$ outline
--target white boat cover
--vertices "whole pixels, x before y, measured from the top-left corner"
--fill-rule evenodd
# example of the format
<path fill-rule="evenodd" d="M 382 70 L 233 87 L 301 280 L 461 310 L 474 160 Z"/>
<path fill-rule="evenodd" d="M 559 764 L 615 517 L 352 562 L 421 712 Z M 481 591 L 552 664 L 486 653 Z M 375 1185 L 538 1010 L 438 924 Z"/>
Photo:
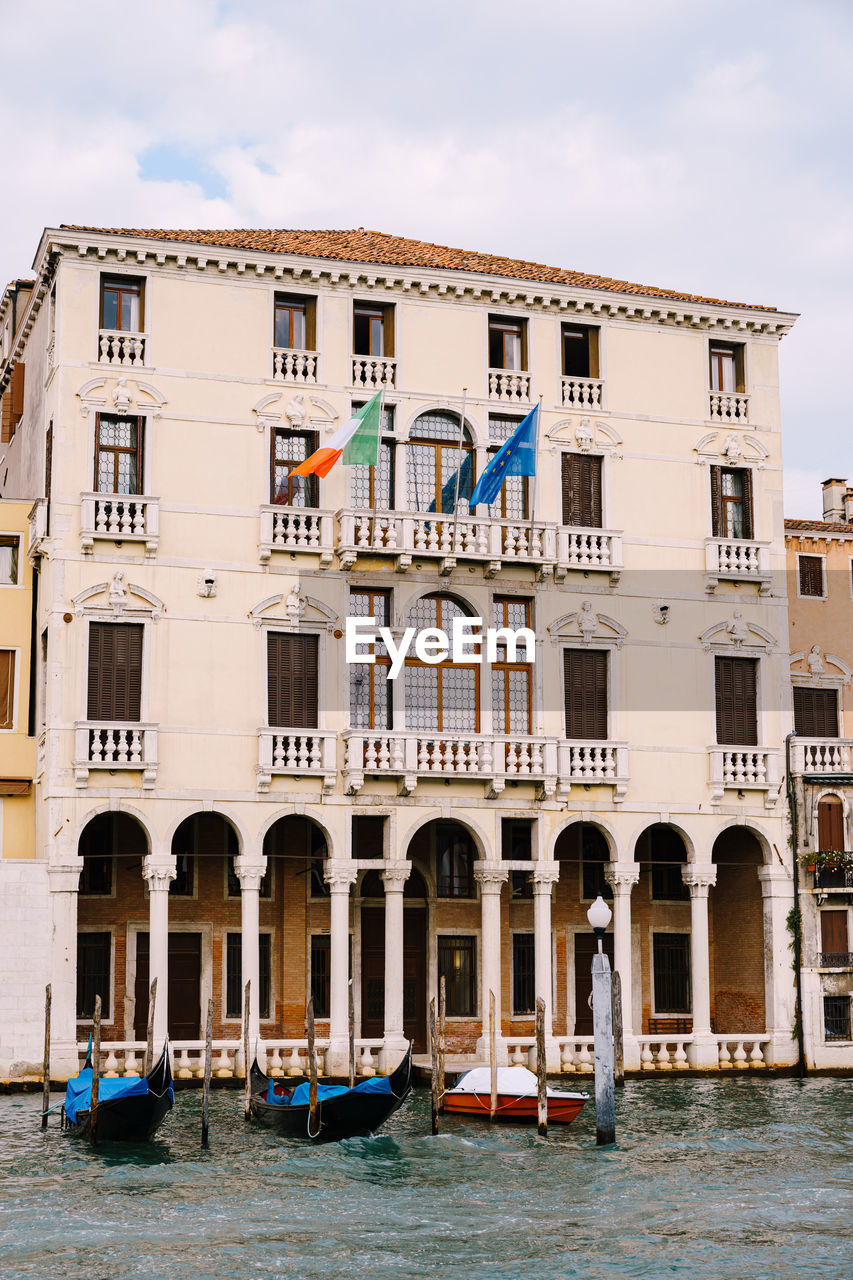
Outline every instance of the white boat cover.
<path fill-rule="evenodd" d="M 537 1075 L 525 1067 L 498 1067 L 497 1072 L 497 1089 L 499 1096 L 536 1097 L 538 1090 Z M 491 1069 L 487 1066 L 474 1068 L 463 1074 L 447 1092 L 451 1094 L 476 1094 L 482 1096 L 489 1096 L 491 1092 Z M 572 1093 L 547 1087 L 547 1096 L 559 1098 L 589 1098 L 586 1093 Z"/>

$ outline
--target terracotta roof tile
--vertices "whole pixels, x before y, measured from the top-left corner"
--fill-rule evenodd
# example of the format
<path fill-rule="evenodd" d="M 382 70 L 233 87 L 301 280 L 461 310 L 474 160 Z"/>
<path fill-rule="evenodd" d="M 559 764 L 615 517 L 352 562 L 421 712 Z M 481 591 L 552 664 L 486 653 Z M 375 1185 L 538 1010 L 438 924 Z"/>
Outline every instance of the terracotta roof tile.
<path fill-rule="evenodd" d="M 579 272 L 473 251 L 462 250 L 359 228 L 346 230 L 287 230 L 283 229 L 181 230 L 87 227 L 62 223 L 62 229 L 97 234 L 120 235 L 249 251 L 284 253 L 314 258 L 350 261 L 376 265 L 473 272 L 516 280 L 565 285 L 686 302 L 750 308 L 754 310 L 773 311 L 777 308 L 731 302 Z"/>
<path fill-rule="evenodd" d="M 853 523 L 816 520 L 785 519 L 785 530 L 793 532 L 800 531 L 822 533 L 832 532 L 853 534 Z"/>

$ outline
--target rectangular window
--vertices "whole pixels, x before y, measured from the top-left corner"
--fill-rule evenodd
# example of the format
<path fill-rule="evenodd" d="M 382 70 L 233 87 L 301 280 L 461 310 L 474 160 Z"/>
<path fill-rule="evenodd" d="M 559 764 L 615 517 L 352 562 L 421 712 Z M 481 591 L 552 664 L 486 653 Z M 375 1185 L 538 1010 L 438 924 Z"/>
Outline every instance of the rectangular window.
<path fill-rule="evenodd" d="M 752 475 L 748 469 L 711 466 L 712 531 L 713 537 L 736 539 L 749 539 L 753 537 Z"/>
<path fill-rule="evenodd" d="M 88 682 L 87 718 L 92 721 L 125 722 L 139 721 L 141 713 L 141 692 L 143 625 L 134 623 L 111 623 L 89 622 Z"/>
<path fill-rule="evenodd" d="M 492 665 L 492 703 L 494 732 L 507 735 L 529 735 L 532 731 L 532 695 L 533 665 L 524 661 L 508 661 L 507 646 L 499 645 L 496 652 L 496 660 Z M 521 599 L 496 597 L 493 602 L 493 627 L 515 630 L 530 627 L 531 602 Z M 508 751 L 519 752 L 509 744 Z"/>
<path fill-rule="evenodd" d="M 496 316 L 489 316 L 489 367 L 493 369 L 513 371 L 527 369 L 526 330 L 526 321 L 510 319 Z"/>
<path fill-rule="evenodd" d="M 143 429 L 141 419 L 133 417 L 116 417 L 105 415 L 96 415 L 96 438 L 94 488 L 98 493 L 139 494 L 143 493 L 142 444 Z"/>
<path fill-rule="evenodd" d="M 242 985 L 242 939 L 240 933 L 228 932 L 226 938 L 226 1018 L 242 1018 L 244 995 Z M 259 948 L 259 1017 L 267 1020 L 270 1016 L 271 976 L 271 935 L 267 933 L 260 933 L 258 938 Z"/>
<path fill-rule="evenodd" d="M 356 815 L 352 817 L 352 858 L 357 859 L 382 859 L 384 855 L 384 838 L 386 818 L 382 816 Z"/>
<path fill-rule="evenodd" d="M 104 276 L 101 281 L 101 307 L 100 328 L 115 331 L 141 332 L 143 325 L 143 306 L 144 284 L 143 280 L 127 277 L 109 278 Z"/>
<path fill-rule="evenodd" d="M 564 324 L 561 331 L 562 347 L 562 371 L 564 376 L 599 379 L 599 330 L 594 327 L 570 324 Z"/>
<path fill-rule="evenodd" d="M 102 1020 L 109 1021 L 111 1004 L 110 978 L 111 936 L 109 932 L 83 932 L 77 934 L 77 1000 L 76 1015 L 79 1020 L 93 1018 L 95 997 L 100 995 Z"/>
<path fill-rule="evenodd" d="M 505 480 L 495 501 L 487 507 L 490 518 L 501 518 L 515 520 L 524 520 L 530 518 L 529 502 L 530 498 L 530 478 L 526 476 L 508 475 Z M 489 463 L 498 450 L 512 435 L 522 420 L 521 417 L 491 414 L 489 418 Z"/>
<path fill-rule="evenodd" d="M 275 298 L 274 311 L 274 346 L 280 348 L 312 351 L 316 349 L 315 330 L 316 300 L 305 296 L 277 294 Z"/>
<path fill-rule="evenodd" d="M 744 375 L 744 348 L 742 344 L 735 344 L 712 342 L 709 349 L 710 363 L 709 377 L 711 391 L 729 393 L 743 392 L 745 388 Z"/>
<path fill-rule="evenodd" d="M 823 1001 L 824 1009 L 824 1035 L 825 1041 L 849 1041 L 851 1037 L 850 996 L 825 996 Z"/>
<path fill-rule="evenodd" d="M 803 597 L 814 597 L 821 598 L 825 595 L 824 588 L 823 559 L 822 556 L 798 555 L 798 566 L 799 594 Z"/>
<path fill-rule="evenodd" d="M 330 937 L 326 935 L 311 935 L 311 993 L 314 1003 L 314 1013 L 316 1018 L 328 1018 L 330 1010 Z"/>
<path fill-rule="evenodd" d="M 582 528 L 601 528 L 603 523 L 602 508 L 602 459 L 598 456 L 564 452 L 562 456 L 562 523 L 566 526 Z"/>
<path fill-rule="evenodd" d="M 798 735 L 809 737 L 832 738 L 838 737 L 838 695 L 836 689 L 817 688 L 795 685 L 793 690 L 795 731 Z"/>
<path fill-rule="evenodd" d="M 355 303 L 353 315 L 353 354 L 362 356 L 389 357 L 394 356 L 393 329 L 394 306 L 381 306 Z"/>
<path fill-rule="evenodd" d="M 654 933 L 653 938 L 654 991 L 655 1014 L 686 1014 L 690 1013 L 689 934 Z"/>
<path fill-rule="evenodd" d="M 176 859 L 176 875 L 169 885 L 169 895 L 176 897 L 192 897 L 194 892 L 195 870 L 195 859 L 193 855 L 187 854 L 177 854 Z"/>
<path fill-rule="evenodd" d="M 0 535 L 0 585 L 18 585 L 19 550 L 20 541 L 18 537 L 10 535 Z"/>
<path fill-rule="evenodd" d="M 734 746 L 750 746 L 758 744 L 757 708 L 757 660 L 749 658 L 734 658 L 726 656 L 715 656 L 716 731 L 718 744 Z"/>
<path fill-rule="evenodd" d="M 501 820 L 501 856 L 503 860 L 524 861 L 532 861 L 532 840 L 533 828 L 530 820 L 506 818 Z M 531 898 L 533 894 L 532 872 L 520 870 L 512 870 L 510 874 L 510 891 L 512 899 Z"/>
<path fill-rule="evenodd" d="M 357 729 L 389 729 L 393 727 L 392 712 L 392 684 L 388 679 L 390 660 L 387 649 L 380 640 L 371 647 L 376 659 L 374 663 L 354 663 L 349 665 L 350 711 L 350 727 Z M 375 618 L 377 627 L 390 626 L 391 591 L 367 590 L 350 591 L 350 617 Z M 361 652 L 367 652 L 368 646 L 364 645 Z"/>
<path fill-rule="evenodd" d="M 569 740 L 606 740 L 608 733 L 608 703 L 607 652 L 603 650 L 581 649 L 565 649 L 564 656 L 565 737 Z"/>
<path fill-rule="evenodd" d="M 316 728 L 318 724 L 318 654 L 319 638 L 315 635 L 269 632 L 267 638 L 268 723 L 271 727 L 304 728 Z"/>
<path fill-rule="evenodd" d="M 845 909 L 827 910 L 820 912 L 821 944 L 821 951 L 819 962 L 822 967 L 849 967 L 851 960 L 849 950 L 848 927 L 848 913 Z"/>
<path fill-rule="evenodd" d="M 271 432 L 271 455 L 270 500 L 272 504 L 296 507 L 315 508 L 318 504 L 318 481 L 315 475 L 307 477 L 291 477 L 290 472 L 298 463 L 306 460 L 318 447 L 317 433 L 310 431 L 296 431 L 284 428 L 277 428 Z"/>
<path fill-rule="evenodd" d="M 0 650 L 0 729 L 11 730 L 14 726 L 15 661 L 16 655 L 15 650 Z"/>
<path fill-rule="evenodd" d="M 113 881 L 113 858 L 109 856 L 84 856 L 83 867 L 80 875 L 78 892 L 82 896 L 108 896 L 112 893 Z"/>
<path fill-rule="evenodd" d="M 535 1010 L 535 970 L 534 933 L 514 933 L 513 938 L 513 1014 L 517 1015 L 532 1014 Z"/>
<path fill-rule="evenodd" d="M 471 936 L 438 936 L 438 978 L 444 977 L 446 985 L 446 1012 L 449 1017 L 474 1017 L 476 1007 L 476 938 Z"/>
<path fill-rule="evenodd" d="M 357 510 L 395 510 L 395 471 L 394 406 L 383 405 L 380 426 L 382 436 L 380 440 L 377 467 L 360 464 L 346 467 L 350 503 Z M 362 407 L 364 402 L 352 401 L 353 415 Z"/>

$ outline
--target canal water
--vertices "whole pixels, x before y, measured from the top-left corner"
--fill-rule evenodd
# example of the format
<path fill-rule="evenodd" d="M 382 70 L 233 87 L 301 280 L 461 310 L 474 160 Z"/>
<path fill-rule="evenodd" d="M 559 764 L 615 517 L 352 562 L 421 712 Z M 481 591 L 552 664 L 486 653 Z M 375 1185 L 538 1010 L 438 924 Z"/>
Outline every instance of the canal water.
<path fill-rule="evenodd" d="M 541 1139 L 532 1130 L 445 1119 L 440 1136 L 429 1136 L 429 1095 L 421 1089 L 378 1137 L 318 1147 L 270 1135 L 243 1121 L 239 1093 L 218 1091 L 211 1096 L 211 1148 L 199 1148 L 200 1094 L 181 1092 L 157 1142 L 147 1149 L 89 1148 L 53 1127 L 44 1135 L 38 1128 L 39 1099 L 30 1094 L 0 1098 L 0 1275 L 5 1280 L 250 1280 L 255 1277 L 292 1277 L 301 1280 L 542 1280 L 685 1277 L 706 1280 L 848 1280 L 853 1274 L 853 1081 L 822 1079 L 805 1081 L 750 1079 L 629 1081 L 617 1099 L 618 1146 L 596 1149 L 592 1101 L 573 1125 Z"/>

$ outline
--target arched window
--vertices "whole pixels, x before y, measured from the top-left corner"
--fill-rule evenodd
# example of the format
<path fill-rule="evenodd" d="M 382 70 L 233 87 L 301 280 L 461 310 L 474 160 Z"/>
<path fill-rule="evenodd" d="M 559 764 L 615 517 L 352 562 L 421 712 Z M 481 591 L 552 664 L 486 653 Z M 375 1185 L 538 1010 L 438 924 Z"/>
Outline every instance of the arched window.
<path fill-rule="evenodd" d="M 453 822 L 436 822 L 435 827 L 436 859 L 436 892 L 438 898 L 474 898 L 473 864 L 477 856 L 476 846 L 470 834 L 461 824 Z"/>
<path fill-rule="evenodd" d="M 818 805 L 818 847 L 820 851 L 841 851 L 845 850 L 844 819 L 843 807 L 840 797 L 833 795 L 827 795 L 822 798 Z"/>
<path fill-rule="evenodd" d="M 454 663 L 448 659 L 435 665 L 424 664 L 412 651 L 405 664 L 406 725 L 409 730 L 474 733 L 479 732 L 479 680 L 480 666 L 474 662 Z M 444 630 L 450 638 L 453 618 L 470 616 L 468 610 L 450 596 L 435 594 L 422 597 L 411 608 L 408 622 L 418 630 L 436 628 Z"/>
<path fill-rule="evenodd" d="M 681 901 L 689 898 L 689 893 L 683 882 L 681 869 L 687 862 L 687 850 L 683 840 L 675 829 L 663 823 L 657 823 L 646 829 L 639 838 L 635 850 L 635 861 L 648 865 L 651 870 L 651 891 L 653 901 Z"/>
<path fill-rule="evenodd" d="M 471 435 L 467 425 L 463 431 L 460 445 L 460 415 L 442 410 L 434 410 L 420 415 L 412 425 L 409 438 L 407 493 L 409 510 L 450 514 L 456 508 L 463 516 L 469 512 L 469 501 L 474 485 L 474 455 Z"/>

